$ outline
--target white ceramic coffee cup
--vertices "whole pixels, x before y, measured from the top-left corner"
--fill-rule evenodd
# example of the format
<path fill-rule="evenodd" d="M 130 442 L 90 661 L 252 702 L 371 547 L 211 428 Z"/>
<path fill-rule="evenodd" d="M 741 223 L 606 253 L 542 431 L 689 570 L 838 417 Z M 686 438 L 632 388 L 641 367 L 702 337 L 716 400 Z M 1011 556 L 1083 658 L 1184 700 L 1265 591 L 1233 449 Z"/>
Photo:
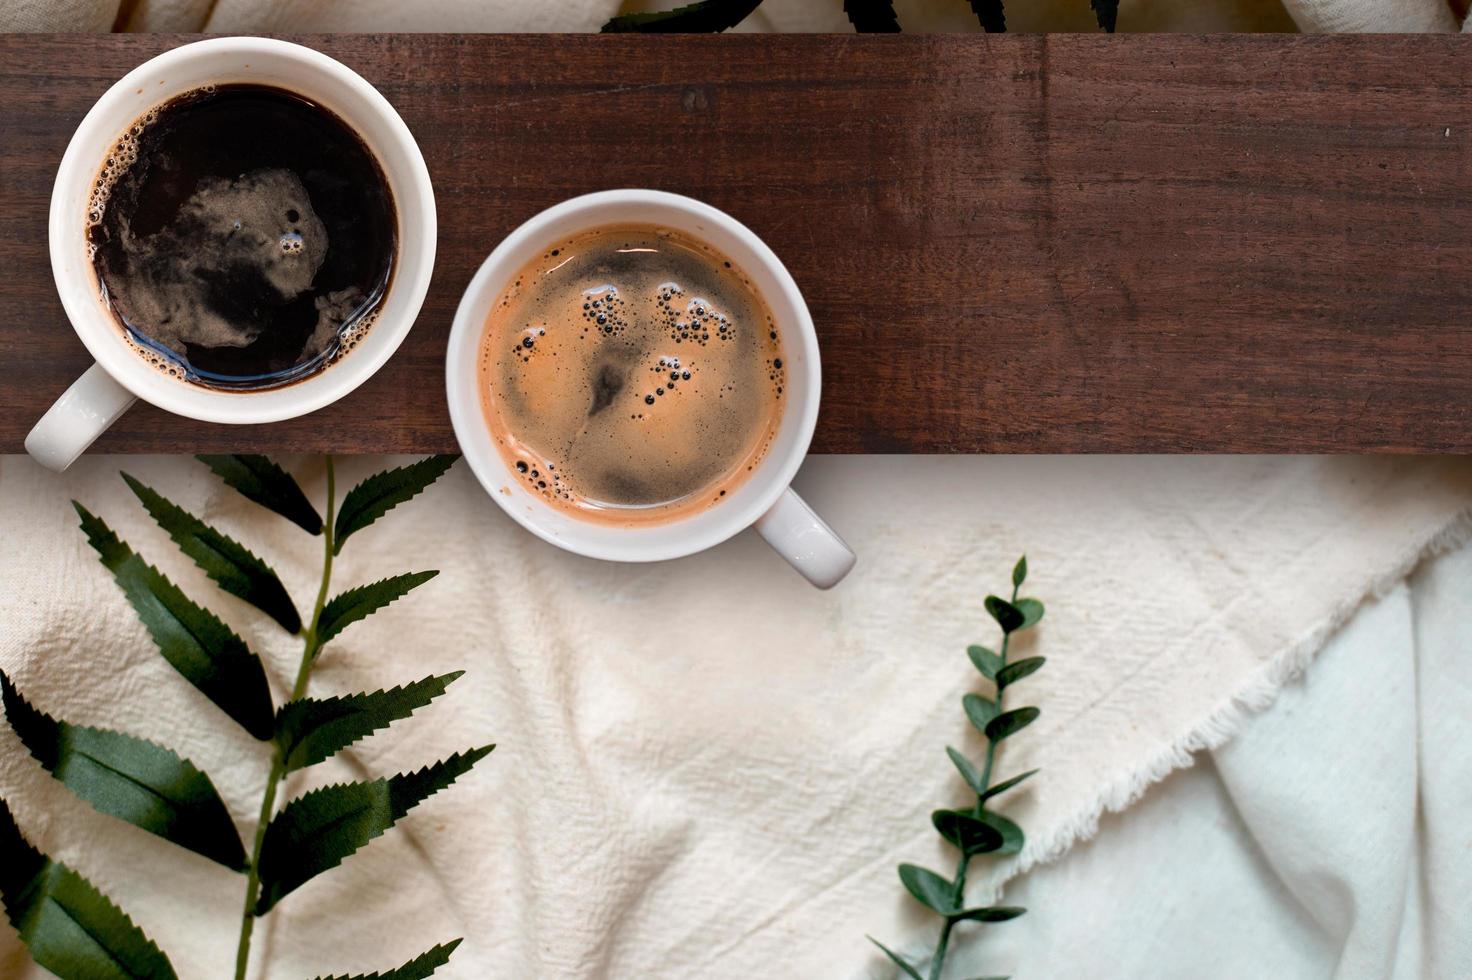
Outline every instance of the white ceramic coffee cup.
<path fill-rule="evenodd" d="M 369 378 L 398 348 L 418 314 L 429 285 L 435 257 L 437 229 L 436 208 L 427 167 L 412 134 L 392 106 L 373 86 L 346 66 L 307 47 L 265 38 L 226 37 L 185 44 L 142 64 L 111 87 L 85 116 L 64 154 L 54 186 L 49 217 L 49 245 L 54 278 L 66 314 L 96 363 L 72 384 L 29 433 L 24 446 L 35 459 L 52 469 L 63 470 L 138 398 L 178 415 L 220 423 L 266 423 L 306 414 L 339 399 Z M 364 141 L 380 163 L 393 195 L 397 214 L 397 255 L 393 277 L 374 323 L 354 350 L 324 371 L 282 388 L 245 392 L 210 389 L 172 378 L 145 361 L 128 342 L 101 298 L 85 235 L 90 193 L 111 147 L 147 110 L 204 85 L 243 82 L 274 85 L 303 95 L 340 116 Z"/>
<path fill-rule="evenodd" d="M 495 248 L 470 283 L 457 310 L 447 352 L 448 401 L 455 432 L 466 461 L 491 497 L 517 522 L 546 541 L 585 556 L 616 561 L 652 561 L 684 557 L 720 543 L 751 526 L 815 586 L 829 589 L 853 567 L 855 554 L 789 487 L 805 456 L 816 424 L 820 393 L 820 360 L 814 324 L 795 282 L 775 254 L 751 230 L 719 210 L 684 196 L 649 190 L 613 190 L 578 197 L 552 207 L 525 222 Z M 787 364 L 782 417 L 773 444 L 754 472 L 719 502 L 702 511 L 666 523 L 625 527 L 584 521 L 554 507 L 528 489 L 498 450 L 484 414 L 478 377 L 479 354 L 488 313 L 504 287 L 525 264 L 562 239 L 601 226 L 629 223 L 657 225 L 690 236 L 725 254 L 749 276 L 778 324 Z"/>

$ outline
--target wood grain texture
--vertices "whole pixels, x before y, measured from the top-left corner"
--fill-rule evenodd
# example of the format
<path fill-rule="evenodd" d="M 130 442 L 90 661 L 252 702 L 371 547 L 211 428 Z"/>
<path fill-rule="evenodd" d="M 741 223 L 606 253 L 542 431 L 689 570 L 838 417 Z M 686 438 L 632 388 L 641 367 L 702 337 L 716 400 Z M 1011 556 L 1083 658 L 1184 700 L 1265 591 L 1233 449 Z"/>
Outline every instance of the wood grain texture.
<path fill-rule="evenodd" d="M 102 451 L 430 452 L 454 447 L 443 396 L 442 357 L 454 306 L 477 265 L 501 237 L 541 208 L 590 189 L 642 185 L 694 195 L 730 212 L 765 238 L 791 268 L 818 322 L 825 378 L 815 452 L 1470 452 L 1472 435 L 1472 38 L 1413 36 L 778 36 L 663 37 L 347 35 L 304 39 L 361 72 L 397 106 L 420 142 L 436 186 L 442 232 L 435 280 L 420 319 L 394 360 L 351 396 L 314 416 L 265 427 L 215 427 L 136 407 L 97 445 Z M 46 249 L 46 213 L 53 174 L 74 126 L 112 80 L 183 37 L 5 37 L 0 53 L 0 451 L 18 452 L 27 429 L 89 362 L 55 298 Z"/>

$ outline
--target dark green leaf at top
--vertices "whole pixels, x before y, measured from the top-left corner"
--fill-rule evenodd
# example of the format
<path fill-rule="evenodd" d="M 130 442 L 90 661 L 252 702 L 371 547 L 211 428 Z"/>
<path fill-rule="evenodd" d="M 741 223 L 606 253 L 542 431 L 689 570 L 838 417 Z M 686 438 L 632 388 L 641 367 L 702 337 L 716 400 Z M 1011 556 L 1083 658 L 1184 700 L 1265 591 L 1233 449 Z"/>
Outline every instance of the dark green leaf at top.
<path fill-rule="evenodd" d="M 970 920 L 986 922 L 1002 922 L 1017 918 L 1024 914 L 1027 910 L 1021 907 L 993 906 L 963 910 L 950 918 L 957 920 Z"/>
<path fill-rule="evenodd" d="M 449 684 L 464 673 L 457 671 L 446 675 L 434 676 L 402 686 L 376 692 L 318 699 L 308 698 L 288 703 L 278 713 L 276 738 L 281 750 L 286 773 L 309 766 L 326 759 L 348 745 L 411 714 L 443 693 Z"/>
<path fill-rule="evenodd" d="M 1042 667 L 1046 661 L 1044 657 L 1032 657 L 1016 661 L 1008 665 L 999 671 L 995 679 L 999 691 L 1016 682 L 1032 674 Z"/>
<path fill-rule="evenodd" d="M 186 598 L 168 579 L 141 559 L 101 520 L 73 501 L 90 544 L 99 554 L 165 658 L 190 683 L 258 739 L 269 739 L 273 733 L 273 709 L 267 677 L 260 661 L 236 634 L 213 615 Z"/>
<path fill-rule="evenodd" d="M 57 976 L 87 980 L 172 980 L 177 976 L 166 956 L 118 907 L 86 879 L 32 847 L 22 835 L 5 800 L 0 800 L 0 894 L 7 916 L 37 964 Z"/>
<path fill-rule="evenodd" d="M 978 645 L 972 645 L 967 648 L 968 655 L 976 669 L 989 679 L 995 679 L 997 673 L 1003 665 L 1001 658 L 996 652 L 984 646 Z"/>
<path fill-rule="evenodd" d="M 226 807 L 208 776 L 170 750 L 144 740 L 108 730 L 74 725 L 54 719 L 26 702 L 4 673 L 0 671 L 0 690 L 9 723 L 28 750 L 55 778 L 96 809 L 225 865 L 233 870 L 245 870 L 246 854 Z"/>
<path fill-rule="evenodd" d="M 996 853 L 1003 855 L 1009 855 L 1019 853 L 1025 842 L 1025 836 L 1021 828 L 1016 823 L 1005 817 L 991 812 L 983 812 L 979 819 L 1000 834 L 1002 842 Z"/>
<path fill-rule="evenodd" d="M 437 945 L 419 956 L 397 968 L 383 973 L 378 972 L 350 976 L 340 975 L 324 978 L 319 977 L 318 980 L 424 980 L 449 961 L 451 955 L 463 940 L 456 939 L 451 942 Z"/>
<path fill-rule="evenodd" d="M 1023 614 L 1023 622 L 1019 628 L 1024 629 L 1032 627 L 1043 618 L 1044 610 L 1043 603 L 1035 599 L 1025 598 L 1017 600 L 1016 609 Z"/>
<path fill-rule="evenodd" d="M 601 29 L 602 33 L 714 33 L 724 31 L 736 26 L 756 9 L 762 0 L 700 0 L 666 11 L 634 13 L 619 15 L 606 22 Z"/>
<path fill-rule="evenodd" d="M 288 894 L 317 875 L 332 868 L 391 827 L 417 804 L 455 781 L 495 747 L 487 746 L 452 756 L 416 772 L 371 781 L 332 785 L 308 793 L 288 803 L 271 821 L 265 833 L 259 866 L 261 890 L 255 914 L 263 915 Z"/>
<path fill-rule="evenodd" d="M 984 732 L 987 738 L 994 742 L 998 742 L 1025 728 L 1040 716 L 1040 710 L 1034 707 L 1025 707 L 1001 713 L 985 725 Z"/>
<path fill-rule="evenodd" d="M 238 542 L 211 527 L 125 472 L 122 477 L 161 528 L 165 530 L 185 554 L 224 590 L 246 601 L 270 616 L 289 632 L 295 633 L 301 629 L 300 618 L 286 590 L 272 569 Z"/>
<path fill-rule="evenodd" d="M 200 455 L 196 457 L 218 475 L 226 484 L 254 502 L 293 522 L 311 534 L 321 534 L 322 520 L 295 480 L 275 463 L 263 455 L 234 454 L 230 455 Z"/>
<path fill-rule="evenodd" d="M 932 824 L 943 837 L 969 857 L 999 850 L 1003 845 L 1003 838 L 997 829 L 967 811 L 943 809 L 932 812 Z"/>
<path fill-rule="evenodd" d="M 1114 33 L 1116 28 L 1119 0 L 1091 0 L 1091 7 L 1094 11 L 1100 27 L 1108 33 Z"/>
<path fill-rule="evenodd" d="M 996 703 L 975 694 L 968 694 L 963 697 L 963 708 L 969 719 L 978 731 L 985 732 L 990 722 L 998 716 L 999 710 Z"/>
<path fill-rule="evenodd" d="M 349 590 L 334 597 L 324 607 L 318 621 L 317 634 L 318 646 L 324 645 L 349 625 L 388 605 L 438 574 L 435 570 L 395 576 Z"/>
<path fill-rule="evenodd" d="M 885 955 L 909 977 L 913 980 L 924 980 L 919 971 L 902 957 L 876 939 L 871 936 L 866 936 L 870 942 L 880 949 Z"/>
<path fill-rule="evenodd" d="M 948 915 L 957 910 L 953 896 L 953 883 L 928 869 L 910 864 L 900 864 L 898 868 L 898 874 L 904 886 L 916 900 L 942 915 Z"/>
<path fill-rule="evenodd" d="M 1004 9 L 1004 0 L 970 0 L 970 4 L 973 11 L 977 16 L 984 30 L 989 33 L 1000 32 L 1005 32 L 1006 28 Z"/>
<path fill-rule="evenodd" d="M 1026 556 L 1024 554 L 1016 563 L 1012 572 L 1012 582 L 1015 588 L 1019 588 L 1025 581 L 1028 569 Z"/>
<path fill-rule="evenodd" d="M 844 0 L 843 9 L 857 33 L 891 33 L 900 31 L 892 0 Z"/>
<path fill-rule="evenodd" d="M 994 595 L 990 595 L 985 598 L 984 604 L 987 611 L 996 621 L 1005 633 L 1011 633 L 1022 627 L 1024 623 L 1024 617 L 1020 610 L 1007 601 Z"/>
<path fill-rule="evenodd" d="M 389 510 L 411 499 L 432 484 L 459 459 L 459 455 L 434 455 L 408 465 L 379 473 L 365 479 L 346 494 L 339 509 L 335 523 L 334 554 L 339 553 L 346 539 L 356 532 L 370 525 Z"/>

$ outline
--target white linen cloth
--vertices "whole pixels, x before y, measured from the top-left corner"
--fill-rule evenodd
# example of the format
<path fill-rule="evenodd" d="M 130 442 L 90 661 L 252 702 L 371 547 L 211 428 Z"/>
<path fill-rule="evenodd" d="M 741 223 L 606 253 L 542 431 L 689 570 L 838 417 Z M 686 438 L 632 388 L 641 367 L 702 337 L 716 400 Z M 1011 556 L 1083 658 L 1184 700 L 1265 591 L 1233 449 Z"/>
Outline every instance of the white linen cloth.
<path fill-rule="evenodd" d="M 857 571 L 832 594 L 810 590 L 750 533 L 690 560 L 632 568 L 579 559 L 537 541 L 503 516 L 463 469 L 349 543 L 334 571 L 334 592 L 387 574 L 436 566 L 442 577 L 336 640 L 313 679 L 314 694 L 370 689 L 462 667 L 469 671 L 440 703 L 291 782 L 288 796 L 331 780 L 392 773 L 488 740 L 502 746 L 467 777 L 340 867 L 289 896 L 258 932 L 273 978 L 392 966 L 435 941 L 467 935 L 445 977 L 848 976 L 874 962 L 862 933 L 902 939 L 923 924 L 893 878 L 899 860 L 944 867 L 950 859 L 927 824 L 930 809 L 963 801 L 942 747 L 979 751 L 958 700 L 978 686 L 963 647 L 996 639 L 980 606 L 1026 549 L 1033 570 L 1028 589 L 1050 608 L 1027 651 L 1049 656 L 1049 666 L 1016 690 L 1044 716 L 1007 746 L 1002 773 L 1046 767 L 1011 803 L 1031 837 L 1022 863 L 1056 856 L 1166 773 L 1240 728 L 1246 705 L 1263 706 L 1373 590 L 1391 587 L 1423 554 L 1466 537 L 1472 462 L 1384 458 L 817 458 L 806 465 L 799 486 L 861 556 Z M 140 458 L 87 458 L 59 477 L 18 458 L 0 459 L 1 666 L 39 707 L 80 723 L 108 725 L 178 747 L 209 772 L 247 833 L 256 813 L 267 753 L 171 672 L 76 529 L 67 498 L 76 496 L 196 597 L 217 609 L 268 659 L 279 696 L 297 652 L 276 627 L 212 588 L 149 521 L 114 474 L 121 466 L 266 556 L 298 598 L 314 593 L 319 543 L 223 489 L 198 463 Z M 233 950 L 240 877 L 91 811 L 42 772 L 6 727 L 0 730 L 0 790 L 33 840 L 110 891 L 173 956 L 185 976 L 219 976 Z M 25 977 L 25 958 L 9 930 L 0 933 L 0 970 Z M 344 488 L 385 461 L 350 458 L 340 468 Z M 294 466 L 315 497 L 322 466 L 309 459 Z"/>
<path fill-rule="evenodd" d="M 1075 977 L 1314 980 L 1465 980 L 1472 971 L 1472 860 L 1469 856 L 1472 769 L 1466 762 L 1472 739 L 1472 546 L 1437 558 L 1363 610 L 1329 642 L 1309 672 L 1285 686 L 1277 702 L 1247 724 L 1239 735 L 1155 787 L 1125 814 L 1106 817 L 1096 838 L 1010 884 L 1004 900 L 1031 908 L 1027 917 L 979 929 L 948 958 L 948 977 L 1011 973 L 1016 980 Z M 913 940 L 928 956 L 934 933 Z"/>
<path fill-rule="evenodd" d="M 342 31 L 592 31 L 625 6 L 618 0 L 281 0 L 7 0 L 0 8 L 0 30 L 62 31 L 123 29 L 144 31 L 279 32 Z M 1118 25 L 1120 31 L 1273 31 L 1290 30 L 1347 32 L 1456 31 L 1457 20 L 1446 0 L 1121 0 Z M 840 0 L 767 0 L 739 29 L 749 31 L 850 31 Z M 1013 31 L 1096 31 L 1093 12 L 1084 0 L 1038 0 L 1011 4 L 1006 14 Z M 895 0 L 900 21 L 907 30 L 972 31 L 979 29 L 975 16 L 958 0 Z M 683 0 L 639 0 L 637 9 L 666 9 Z"/>

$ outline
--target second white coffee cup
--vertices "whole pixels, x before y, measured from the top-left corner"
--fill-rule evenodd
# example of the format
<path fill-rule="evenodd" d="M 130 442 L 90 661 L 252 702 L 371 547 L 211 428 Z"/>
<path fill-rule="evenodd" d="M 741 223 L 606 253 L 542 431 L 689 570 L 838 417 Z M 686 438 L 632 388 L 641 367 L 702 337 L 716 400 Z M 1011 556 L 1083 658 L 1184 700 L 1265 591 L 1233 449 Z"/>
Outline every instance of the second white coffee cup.
<path fill-rule="evenodd" d="M 811 442 L 818 414 L 821 375 L 817 337 L 809 312 L 794 280 L 774 253 L 751 230 L 720 210 L 684 196 L 649 190 L 612 190 L 574 198 L 540 213 L 521 225 L 491 253 L 470 283 L 457 310 L 447 352 L 447 397 L 455 433 L 468 464 L 488 493 L 516 522 L 550 543 L 582 555 L 615 561 L 652 561 L 683 557 L 714 546 L 751 526 L 808 580 L 822 589 L 836 585 L 855 564 L 854 552 L 789 488 Z M 555 242 L 600 226 L 639 224 L 661 226 L 703 242 L 727 256 L 746 272 L 778 324 L 788 365 L 782 415 L 774 442 L 757 469 L 724 499 L 705 510 L 666 523 L 623 527 L 580 520 L 531 492 L 498 451 L 483 410 L 478 377 L 479 353 L 489 311 L 505 286 L 525 264 Z"/>

